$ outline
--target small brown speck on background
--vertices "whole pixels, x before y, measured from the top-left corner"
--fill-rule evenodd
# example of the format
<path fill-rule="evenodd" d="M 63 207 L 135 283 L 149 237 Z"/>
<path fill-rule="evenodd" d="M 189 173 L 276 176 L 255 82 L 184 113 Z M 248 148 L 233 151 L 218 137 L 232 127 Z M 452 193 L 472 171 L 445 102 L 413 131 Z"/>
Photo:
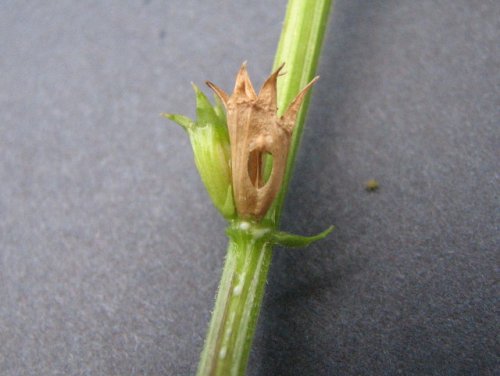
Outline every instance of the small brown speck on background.
<path fill-rule="evenodd" d="M 378 181 L 374 179 L 371 179 L 365 182 L 365 190 L 369 192 L 374 192 L 378 190 L 379 188 L 379 183 Z"/>

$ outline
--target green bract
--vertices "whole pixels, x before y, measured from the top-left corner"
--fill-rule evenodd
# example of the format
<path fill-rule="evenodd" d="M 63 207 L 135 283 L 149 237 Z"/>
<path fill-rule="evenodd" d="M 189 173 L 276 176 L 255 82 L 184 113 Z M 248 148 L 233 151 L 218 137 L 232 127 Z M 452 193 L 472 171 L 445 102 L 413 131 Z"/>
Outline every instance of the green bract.
<path fill-rule="evenodd" d="M 204 184 L 215 206 L 226 219 L 232 219 L 235 215 L 235 209 L 232 192 L 230 158 L 230 146 L 225 114 L 220 102 L 216 99 L 216 106 L 212 105 L 208 98 L 193 84 L 196 96 L 196 122 L 184 116 L 172 114 L 162 114 L 167 118 L 175 122 L 184 128 L 189 135 L 194 155 L 195 163 Z"/>
<path fill-rule="evenodd" d="M 241 221 L 233 221 L 226 231 L 227 236 L 236 241 L 239 237 L 244 236 L 251 238 L 255 240 L 260 240 L 272 245 L 277 245 L 290 248 L 305 247 L 316 241 L 322 240 L 334 230 L 333 226 L 316 235 L 310 236 L 304 236 L 275 230 L 273 226 L 268 223 L 260 224 L 239 220 Z"/>

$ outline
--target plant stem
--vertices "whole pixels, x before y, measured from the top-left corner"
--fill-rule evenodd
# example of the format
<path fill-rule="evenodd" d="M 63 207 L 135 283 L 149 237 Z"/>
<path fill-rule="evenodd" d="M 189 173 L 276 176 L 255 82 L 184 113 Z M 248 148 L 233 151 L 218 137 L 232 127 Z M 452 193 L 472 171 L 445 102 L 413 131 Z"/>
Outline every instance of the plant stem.
<path fill-rule="evenodd" d="M 235 222 L 232 227 L 238 231 L 230 238 L 227 254 L 210 327 L 198 371 L 198 375 L 240 375 L 244 374 L 261 304 L 266 280 L 272 254 L 270 246 L 261 235 L 263 230 L 248 222 Z"/>
<path fill-rule="evenodd" d="M 274 62 L 274 70 L 285 61 L 286 74 L 278 80 L 278 107 L 281 112 L 285 111 L 289 104 L 301 89 L 309 83 L 315 76 L 322 45 L 333 0 L 289 0 L 282 32 Z M 310 100 L 310 94 L 308 94 L 299 112 L 294 130 L 285 173 L 281 190 L 276 198 L 273 206 L 266 216 L 275 223 L 279 223 L 281 212 L 292 173 L 296 156 L 304 128 L 304 124 Z"/>
<path fill-rule="evenodd" d="M 260 225 L 235 221 L 231 226 L 232 230 L 223 272 L 209 329 L 198 369 L 198 376 L 227 375 L 244 375 L 262 301 L 267 275 L 272 257 L 272 246 L 263 235 L 263 231 L 273 231 L 278 227 L 281 210 L 303 128 L 309 100 L 305 100 L 299 113 L 290 151 L 285 178 L 280 192 L 273 206 L 266 217 L 268 225 L 267 230 Z M 303 87 L 312 79 L 317 67 L 318 59 L 325 31 L 332 0 L 289 0 L 285 20 L 275 60 L 275 67 L 285 61 L 287 74 L 279 80 L 278 93 L 278 107 L 283 111 L 299 91 Z"/>

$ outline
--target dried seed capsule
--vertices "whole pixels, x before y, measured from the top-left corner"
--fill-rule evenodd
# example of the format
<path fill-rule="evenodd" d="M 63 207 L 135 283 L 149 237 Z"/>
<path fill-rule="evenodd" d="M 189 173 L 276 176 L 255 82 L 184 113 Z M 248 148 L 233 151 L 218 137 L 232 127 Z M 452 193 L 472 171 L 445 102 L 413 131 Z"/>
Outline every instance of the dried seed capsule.
<path fill-rule="evenodd" d="M 233 92 L 230 96 L 210 81 L 206 83 L 222 101 L 227 110 L 227 122 L 231 147 L 231 159 L 233 192 L 237 213 L 240 218 L 251 219 L 259 221 L 265 215 L 281 187 L 286 168 L 287 159 L 292 135 L 299 109 L 308 91 L 318 78 L 314 78 L 295 98 L 281 117 L 277 116 L 277 79 L 284 65 L 282 65 L 273 73 L 265 81 L 258 95 L 255 93 L 244 62 L 237 76 Z M 265 180 L 264 169 L 264 155 L 270 155 L 272 159 L 272 170 L 269 178 Z"/>

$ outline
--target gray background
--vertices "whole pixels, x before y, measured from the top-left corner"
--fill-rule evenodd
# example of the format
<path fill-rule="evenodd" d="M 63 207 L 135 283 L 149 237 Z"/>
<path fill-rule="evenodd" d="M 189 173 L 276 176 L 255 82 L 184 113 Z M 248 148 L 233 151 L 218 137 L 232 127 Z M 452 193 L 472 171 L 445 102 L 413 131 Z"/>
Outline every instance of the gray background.
<path fill-rule="evenodd" d="M 207 78 L 229 90 L 240 63 L 246 59 L 257 86 L 270 71 L 284 13 L 286 1 L 64 1 L 1 1 L 0 9 L 0 375 L 186 375 L 194 373 L 209 318 L 225 252 L 224 224 L 211 206 L 195 170 L 187 137 L 182 130 L 158 116 L 162 110 L 194 115 L 194 97 L 189 81 L 202 84 Z M 500 370 L 497 335 L 499 211 L 500 6 L 497 0 L 402 0 L 398 1 L 338 0 L 328 31 L 309 117 L 283 219 L 283 228 L 310 235 L 334 223 L 338 228 L 328 239 L 303 250 L 276 250 L 249 368 L 249 375 L 492 375 Z M 362 187 L 368 178 L 377 178 L 382 188 L 370 195 Z"/>

